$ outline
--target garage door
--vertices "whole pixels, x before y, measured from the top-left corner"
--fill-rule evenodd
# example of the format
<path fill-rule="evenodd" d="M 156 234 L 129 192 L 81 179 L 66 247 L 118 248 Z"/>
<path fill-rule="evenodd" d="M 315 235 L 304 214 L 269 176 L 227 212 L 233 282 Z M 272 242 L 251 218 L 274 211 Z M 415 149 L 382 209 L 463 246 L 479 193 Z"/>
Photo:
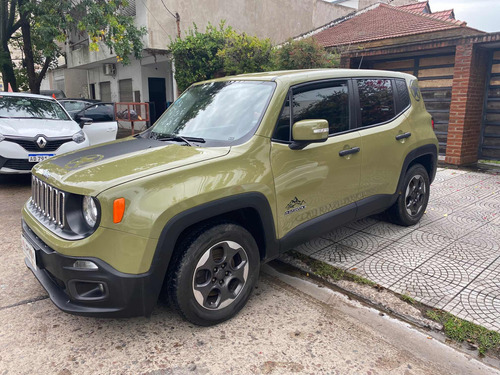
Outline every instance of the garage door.
<path fill-rule="evenodd" d="M 481 131 L 481 138 L 479 154 L 480 159 L 493 160 L 500 160 L 500 50 L 492 52 L 489 67 L 489 75 L 487 78 L 487 84 L 485 101 Z"/>
<path fill-rule="evenodd" d="M 435 121 L 435 132 L 439 142 L 439 153 L 445 156 L 448 131 L 449 116 L 451 101 L 452 86 L 454 66 L 454 54 L 449 54 L 422 56 L 381 61 L 373 63 L 371 67 L 374 69 L 389 70 L 403 72 L 415 75 L 419 79 L 419 83 L 424 101 L 428 111 L 433 117 Z"/>

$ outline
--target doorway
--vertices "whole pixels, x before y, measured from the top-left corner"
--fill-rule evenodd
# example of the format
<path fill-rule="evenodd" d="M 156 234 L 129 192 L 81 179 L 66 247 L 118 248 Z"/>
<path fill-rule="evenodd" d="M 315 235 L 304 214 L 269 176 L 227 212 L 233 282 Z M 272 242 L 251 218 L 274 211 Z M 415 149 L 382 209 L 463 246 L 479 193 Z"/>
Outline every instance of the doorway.
<path fill-rule="evenodd" d="M 149 93 L 150 111 L 150 115 L 151 123 L 154 123 L 161 115 L 166 109 L 166 82 L 165 78 L 148 78 Z"/>

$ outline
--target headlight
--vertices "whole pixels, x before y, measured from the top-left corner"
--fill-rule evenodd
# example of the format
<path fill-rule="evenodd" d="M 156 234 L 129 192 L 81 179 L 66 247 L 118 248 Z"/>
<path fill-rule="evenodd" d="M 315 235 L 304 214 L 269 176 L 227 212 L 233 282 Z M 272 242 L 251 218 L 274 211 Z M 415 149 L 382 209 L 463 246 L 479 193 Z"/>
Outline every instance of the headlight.
<path fill-rule="evenodd" d="M 89 196 L 84 196 L 83 200 L 82 207 L 83 214 L 85 221 L 89 227 L 94 228 L 97 222 L 98 218 L 98 211 L 95 199 Z"/>
<path fill-rule="evenodd" d="M 85 141 L 85 134 L 81 129 L 79 132 L 75 133 L 72 137 L 73 141 L 74 141 L 79 144 Z"/>

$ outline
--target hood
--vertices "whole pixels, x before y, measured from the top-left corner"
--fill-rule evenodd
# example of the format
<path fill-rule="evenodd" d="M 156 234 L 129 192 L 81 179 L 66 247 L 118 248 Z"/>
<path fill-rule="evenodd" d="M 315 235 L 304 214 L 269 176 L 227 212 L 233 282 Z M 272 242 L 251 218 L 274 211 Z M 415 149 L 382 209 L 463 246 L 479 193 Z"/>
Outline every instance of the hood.
<path fill-rule="evenodd" d="M 7 136 L 34 137 L 37 135 L 44 135 L 47 137 L 69 137 L 81 130 L 77 123 L 71 120 L 61 120 L 39 119 L 22 119 L 0 118 L 0 134 Z"/>
<path fill-rule="evenodd" d="M 118 141 L 56 156 L 38 164 L 33 168 L 32 172 L 43 180 L 60 189 L 80 194 L 95 195 L 111 187 L 136 179 L 157 173 L 227 155 L 231 147 L 205 148 L 192 147 L 154 140 L 141 138 L 127 138 Z"/>

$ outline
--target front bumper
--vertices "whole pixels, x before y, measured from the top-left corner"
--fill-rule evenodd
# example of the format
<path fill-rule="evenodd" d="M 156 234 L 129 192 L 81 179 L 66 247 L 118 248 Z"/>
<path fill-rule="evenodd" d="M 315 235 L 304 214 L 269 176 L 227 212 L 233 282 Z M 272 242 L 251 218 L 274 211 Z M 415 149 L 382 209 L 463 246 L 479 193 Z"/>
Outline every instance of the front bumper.
<path fill-rule="evenodd" d="M 26 257 L 25 263 L 48 293 L 53 303 L 60 309 L 68 313 L 85 316 L 112 317 L 150 316 L 158 297 L 157 288 L 153 286 L 157 281 L 150 272 L 136 275 L 119 272 L 102 260 L 90 257 L 74 257 L 62 255 L 49 247 L 35 234 L 23 220 L 22 225 L 23 236 L 34 249 L 37 270 Z M 88 260 L 97 265 L 97 269 L 84 269 L 72 267 L 76 260 Z"/>

